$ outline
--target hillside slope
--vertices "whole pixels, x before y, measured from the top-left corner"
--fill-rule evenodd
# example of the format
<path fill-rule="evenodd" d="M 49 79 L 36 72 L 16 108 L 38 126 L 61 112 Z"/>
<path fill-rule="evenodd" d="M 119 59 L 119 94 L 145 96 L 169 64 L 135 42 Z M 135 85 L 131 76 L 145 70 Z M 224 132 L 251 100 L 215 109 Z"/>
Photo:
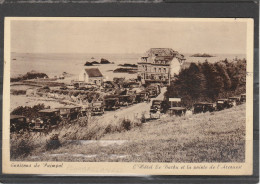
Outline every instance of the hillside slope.
<path fill-rule="evenodd" d="M 26 158 L 26 160 L 41 161 L 95 161 L 146 162 L 243 162 L 245 158 L 245 123 L 246 119 L 245 112 L 245 104 L 217 112 L 193 115 L 189 115 L 182 117 L 173 117 L 165 116 L 158 120 L 149 121 L 142 126 L 134 128 L 128 131 L 106 134 L 100 140 L 78 141 L 64 143 L 60 148 L 43 153 L 36 153 Z"/>

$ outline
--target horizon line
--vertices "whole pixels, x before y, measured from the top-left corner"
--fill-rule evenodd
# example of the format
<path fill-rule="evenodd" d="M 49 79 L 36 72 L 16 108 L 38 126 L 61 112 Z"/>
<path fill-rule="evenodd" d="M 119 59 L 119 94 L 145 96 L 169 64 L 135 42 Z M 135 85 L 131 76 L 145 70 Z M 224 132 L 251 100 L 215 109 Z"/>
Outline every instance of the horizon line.
<path fill-rule="evenodd" d="M 108 53 L 104 52 L 105 53 L 93 53 L 77 52 L 11 52 L 11 53 L 28 54 L 143 54 L 146 52 L 139 53 L 137 52 L 127 53 L 128 52 L 124 53 L 120 52 L 116 53 L 110 53 L 112 52 Z M 221 53 L 205 52 L 178 52 L 181 54 L 229 54 L 236 55 L 234 54 L 242 55 L 246 55 L 246 53 Z"/>

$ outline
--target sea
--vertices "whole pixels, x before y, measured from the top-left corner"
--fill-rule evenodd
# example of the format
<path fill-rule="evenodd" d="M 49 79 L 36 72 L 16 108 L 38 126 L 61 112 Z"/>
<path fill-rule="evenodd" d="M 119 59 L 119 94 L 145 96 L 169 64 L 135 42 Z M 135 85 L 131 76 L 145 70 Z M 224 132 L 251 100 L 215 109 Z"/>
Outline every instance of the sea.
<path fill-rule="evenodd" d="M 98 54 L 68 53 L 16 53 L 12 52 L 11 55 L 11 77 L 16 77 L 24 74 L 33 70 L 34 71 L 45 73 L 50 77 L 59 76 L 64 72 L 65 72 L 73 76 L 72 79 L 77 80 L 78 73 L 85 68 L 99 68 L 100 70 L 107 80 L 111 80 L 115 77 L 135 78 L 137 74 L 119 73 L 113 73 L 113 70 L 120 67 L 119 64 L 129 63 L 130 64 L 136 64 L 140 61 L 140 57 L 144 54 L 133 53 L 135 54 Z M 226 59 L 230 60 L 246 58 L 246 55 L 240 54 L 214 54 L 214 57 L 191 57 L 192 53 L 190 54 L 184 54 L 186 59 L 185 63 L 196 62 L 203 62 L 206 60 L 209 62 L 215 62 Z M 87 61 L 91 62 L 95 61 L 100 62 L 101 58 L 107 59 L 114 64 L 108 64 L 89 66 L 83 66 Z"/>

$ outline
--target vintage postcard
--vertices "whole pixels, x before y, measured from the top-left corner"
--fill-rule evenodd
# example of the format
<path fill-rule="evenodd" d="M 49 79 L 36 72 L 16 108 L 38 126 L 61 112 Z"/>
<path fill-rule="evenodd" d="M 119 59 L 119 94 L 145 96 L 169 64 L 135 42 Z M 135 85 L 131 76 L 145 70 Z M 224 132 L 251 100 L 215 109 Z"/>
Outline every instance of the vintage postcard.
<path fill-rule="evenodd" d="M 105 18 L 5 17 L 3 119 L 3 145 L 2 149 L 3 161 L 3 173 L 23 174 L 116 175 L 251 175 L 253 170 L 253 19 L 218 18 Z"/>

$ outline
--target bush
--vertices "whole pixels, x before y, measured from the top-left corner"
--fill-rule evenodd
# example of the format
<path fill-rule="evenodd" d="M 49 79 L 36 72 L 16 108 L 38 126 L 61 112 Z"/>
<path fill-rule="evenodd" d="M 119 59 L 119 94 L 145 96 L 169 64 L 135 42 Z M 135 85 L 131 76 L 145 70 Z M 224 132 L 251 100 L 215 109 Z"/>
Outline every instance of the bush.
<path fill-rule="evenodd" d="M 26 93 L 26 91 L 24 90 L 11 90 L 11 94 L 14 95 L 25 95 Z"/>
<path fill-rule="evenodd" d="M 145 123 L 146 121 L 145 113 L 142 113 L 141 120 L 140 119 L 141 123 Z"/>
<path fill-rule="evenodd" d="M 49 138 L 51 139 L 46 142 L 46 149 L 47 151 L 57 149 L 60 147 L 61 147 L 61 145 L 60 141 L 58 137 L 58 134 L 54 134 Z"/>
<path fill-rule="evenodd" d="M 127 119 L 123 119 L 122 123 L 121 124 L 121 128 L 122 126 L 123 130 L 127 130 L 127 131 L 131 129 L 131 121 Z"/>
<path fill-rule="evenodd" d="M 39 116 L 38 110 L 39 111 L 45 109 L 45 105 L 43 104 L 40 104 L 36 105 L 32 107 L 24 106 L 26 107 L 20 106 L 14 109 L 11 113 L 13 115 L 20 115 L 30 118 L 35 118 Z"/>
<path fill-rule="evenodd" d="M 112 131 L 112 127 L 110 123 L 105 129 L 104 134 L 110 133 Z"/>
<path fill-rule="evenodd" d="M 48 76 L 44 73 L 37 72 L 33 71 L 29 72 L 28 71 L 25 75 L 13 78 L 10 79 L 11 82 L 18 82 L 24 80 L 32 79 L 43 78 L 48 78 Z"/>
<path fill-rule="evenodd" d="M 33 141 L 30 138 L 30 136 L 26 136 L 23 138 L 16 137 L 15 139 L 11 139 L 10 155 L 12 159 L 21 158 L 27 157 L 27 156 L 31 154 L 31 153 L 34 149 Z"/>
<path fill-rule="evenodd" d="M 137 69 L 131 68 L 118 68 L 116 69 L 112 72 L 117 73 L 127 73 L 132 74 L 137 73 Z"/>

